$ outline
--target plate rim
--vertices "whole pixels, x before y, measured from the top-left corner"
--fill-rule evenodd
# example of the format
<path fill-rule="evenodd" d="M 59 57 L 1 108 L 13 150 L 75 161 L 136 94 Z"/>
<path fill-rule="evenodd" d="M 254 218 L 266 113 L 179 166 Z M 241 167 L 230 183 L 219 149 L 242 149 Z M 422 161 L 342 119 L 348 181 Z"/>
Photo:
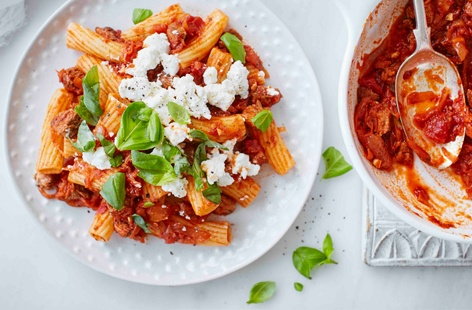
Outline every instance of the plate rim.
<path fill-rule="evenodd" d="M 156 281 L 148 281 L 137 278 L 127 277 L 96 265 L 91 263 L 77 255 L 69 248 L 63 245 L 61 241 L 54 236 L 52 232 L 44 227 L 41 223 L 23 194 L 15 177 L 11 162 L 12 160 L 8 148 L 8 137 L 9 125 L 8 121 L 11 111 L 12 102 L 16 81 L 28 54 L 31 51 L 36 40 L 53 21 L 71 5 L 81 0 L 67 0 L 54 11 L 44 22 L 29 40 L 17 66 L 10 86 L 7 98 L 7 105 L 4 117 L 3 135 L 4 139 L 3 143 L 4 153 L 6 158 L 7 174 L 7 180 L 12 181 L 15 193 L 34 220 L 49 237 L 53 239 L 55 244 L 74 259 L 84 265 L 94 270 L 111 277 L 131 282 L 155 286 L 181 286 L 201 283 L 221 278 L 237 271 L 255 262 L 263 256 L 279 242 L 292 226 L 300 215 L 304 205 L 308 199 L 317 176 L 320 165 L 323 144 L 324 128 L 324 116 L 323 99 L 318 79 L 308 58 L 305 51 L 284 22 L 269 8 L 259 0 L 252 0 L 260 5 L 286 30 L 287 34 L 293 42 L 295 49 L 300 49 L 304 62 L 309 64 L 309 74 L 313 84 L 314 90 L 318 97 L 313 100 L 319 102 L 319 125 L 320 129 L 311 137 L 311 141 L 316 144 L 314 148 L 320 150 L 315 154 L 311 154 L 315 169 L 312 173 L 308 183 L 311 184 L 303 195 L 303 200 L 290 223 L 285 229 L 281 229 L 278 234 L 274 237 L 272 242 L 268 242 L 257 255 L 253 257 L 220 272 L 193 280 L 187 280 L 173 281 L 176 283 L 163 283 L 162 280 Z"/>

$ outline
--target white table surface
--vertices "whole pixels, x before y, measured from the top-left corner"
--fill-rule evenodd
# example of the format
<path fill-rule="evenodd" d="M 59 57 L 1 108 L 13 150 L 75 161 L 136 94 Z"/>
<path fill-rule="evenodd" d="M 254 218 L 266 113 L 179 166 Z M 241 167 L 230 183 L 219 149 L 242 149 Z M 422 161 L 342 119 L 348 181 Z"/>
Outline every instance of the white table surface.
<path fill-rule="evenodd" d="M 355 172 L 329 181 L 317 179 L 306 206 L 289 232 L 272 250 L 250 266 L 223 278 L 202 284 L 180 287 L 157 287 L 135 284 L 110 277 L 92 270 L 73 259 L 44 231 L 23 205 L 6 175 L 5 152 L 0 150 L 0 208 L 3 218 L 0 222 L 0 309 L 214 309 L 243 309 L 247 308 L 274 309 L 400 309 L 472 309 L 472 270 L 467 268 L 374 268 L 366 266 L 361 259 L 361 200 L 362 184 Z M 320 82 L 325 110 L 325 147 L 333 145 L 345 151 L 338 126 L 337 107 L 337 81 L 347 35 L 346 26 L 334 2 L 319 0 L 263 0 L 286 24 L 299 41 L 308 56 Z M 0 119 L 4 122 L 8 91 L 21 54 L 39 27 L 64 1 L 60 0 L 28 0 L 27 4 L 28 24 L 16 34 L 9 46 L 0 49 Z M 292 266 L 291 252 L 300 245 L 318 246 L 327 232 L 331 232 L 335 247 L 334 259 L 340 264 L 323 267 L 314 272 L 313 280 L 304 279 Z M 259 305 L 245 305 L 249 291 L 254 282 L 273 279 L 278 285 L 276 296 L 269 302 Z M 357 9 L 359 3 L 376 3 L 374 0 L 338 0 L 345 2 L 348 15 L 363 16 L 368 12 Z M 294 280 L 306 285 L 301 294 L 293 289 Z M 298 2 L 301 11 L 291 4 Z M 0 137 L 4 137 L 4 123 Z"/>

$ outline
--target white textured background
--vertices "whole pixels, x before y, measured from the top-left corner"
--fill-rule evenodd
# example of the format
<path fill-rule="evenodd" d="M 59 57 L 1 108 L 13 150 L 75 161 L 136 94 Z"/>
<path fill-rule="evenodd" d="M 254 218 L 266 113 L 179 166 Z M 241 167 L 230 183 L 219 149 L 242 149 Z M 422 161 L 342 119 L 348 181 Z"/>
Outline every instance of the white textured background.
<path fill-rule="evenodd" d="M 156 287 L 134 284 L 112 278 L 94 271 L 77 262 L 68 255 L 43 231 L 14 194 L 13 186 L 2 176 L 6 173 L 4 150 L 0 151 L 0 208 L 3 218 L 0 225 L 0 309 L 219 309 L 243 309 L 248 308 L 275 309 L 472 309 L 472 270 L 468 268 L 374 268 L 365 266 L 361 259 L 361 182 L 354 172 L 339 178 L 326 181 L 317 180 L 306 206 L 291 230 L 276 247 L 249 267 L 221 279 L 202 284 L 183 287 Z M 316 0 L 263 0 L 287 25 L 305 50 L 319 79 L 325 107 L 325 146 L 334 145 L 344 151 L 337 118 L 337 80 L 347 33 L 342 17 L 333 1 Z M 0 48 L 0 110 L 2 123 L 5 116 L 6 99 L 19 58 L 38 28 L 63 0 L 26 0 L 28 25 L 15 34 L 9 46 Z M 335 259 L 341 264 L 324 267 L 315 272 L 312 281 L 306 280 L 291 266 L 291 251 L 301 244 L 318 246 L 327 231 L 332 234 L 335 245 Z M 248 293 L 253 283 L 264 280 L 275 280 L 278 285 L 277 295 L 270 301 L 261 305 L 245 305 Z M 338 0 L 346 3 L 350 16 L 364 16 L 376 0 Z M 293 289 L 293 281 L 301 281 L 306 287 L 301 294 Z M 304 9 L 296 9 L 295 2 Z"/>

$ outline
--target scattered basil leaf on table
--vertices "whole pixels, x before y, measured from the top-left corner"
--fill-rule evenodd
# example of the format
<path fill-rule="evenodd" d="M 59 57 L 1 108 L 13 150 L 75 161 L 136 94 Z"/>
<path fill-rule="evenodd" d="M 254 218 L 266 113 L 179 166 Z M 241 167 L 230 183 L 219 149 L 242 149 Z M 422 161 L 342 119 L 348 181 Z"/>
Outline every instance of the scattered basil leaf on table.
<path fill-rule="evenodd" d="M 351 170 L 352 170 L 352 166 L 345 160 L 341 152 L 334 147 L 328 147 L 322 154 L 325 163 L 326 169 L 322 179 L 326 179 L 335 177 L 340 176 L 346 173 Z"/>
<path fill-rule="evenodd" d="M 100 194 L 114 209 L 119 210 L 123 209 L 125 198 L 126 193 L 125 184 L 125 174 L 120 172 L 111 175 L 107 180 L 101 189 Z"/>
<path fill-rule="evenodd" d="M 153 206 L 155 205 L 154 203 L 150 201 L 145 201 L 147 202 L 144 202 L 143 206 L 144 208 L 148 208 Z"/>
<path fill-rule="evenodd" d="M 94 136 L 87 124 L 86 121 L 82 121 L 80 125 L 78 130 L 77 141 L 73 143 L 74 147 L 80 151 L 83 152 L 88 152 L 94 150 L 94 149 L 96 145 Z"/>
<path fill-rule="evenodd" d="M 122 116 L 121 123 L 117 136 L 115 144 L 119 150 L 147 150 L 156 146 L 163 142 L 164 135 L 164 130 L 157 113 L 148 107 L 142 102 L 134 102 L 127 107 Z M 148 114 L 149 114 L 149 121 L 144 120 Z"/>
<path fill-rule="evenodd" d="M 221 195 L 222 191 L 221 191 L 220 187 L 215 184 L 211 184 L 213 185 L 209 185 L 207 189 L 203 190 L 203 194 L 206 199 L 216 204 L 222 203 L 221 202 Z"/>
<path fill-rule="evenodd" d="M 146 233 L 151 233 L 151 232 L 148 227 L 147 223 L 145 221 L 141 216 L 137 214 L 133 214 L 132 216 L 133 220 L 137 226 L 138 226 Z"/>
<path fill-rule="evenodd" d="M 99 118 L 98 116 L 94 116 L 87 108 L 84 103 L 84 96 L 80 96 L 79 100 L 79 104 L 75 107 L 74 111 L 84 120 L 89 124 L 93 126 L 97 125 Z"/>
<path fill-rule="evenodd" d="M 83 98 L 83 102 L 88 111 L 94 116 L 97 117 L 101 116 L 103 112 L 100 106 L 99 99 L 99 95 L 100 87 L 98 69 L 96 65 L 89 70 L 85 76 L 82 81 L 83 93 L 84 93 Z"/>
<path fill-rule="evenodd" d="M 246 52 L 244 48 L 244 46 L 240 39 L 236 36 L 230 33 L 225 33 L 220 38 L 223 42 L 235 61 L 241 61 L 244 65 L 246 61 Z"/>
<path fill-rule="evenodd" d="M 133 11 L 133 13 L 132 20 L 134 24 L 137 24 L 145 20 L 151 16 L 152 16 L 153 13 L 152 10 L 139 8 L 135 8 Z"/>
<path fill-rule="evenodd" d="M 266 132 L 273 120 L 272 112 L 269 110 L 263 110 L 251 119 L 251 121 L 257 128 L 263 132 Z"/>
<path fill-rule="evenodd" d="M 115 155 L 116 149 L 114 143 L 106 139 L 103 135 L 99 134 L 97 136 L 109 160 L 112 167 L 117 167 L 121 165 L 123 161 L 123 158 L 121 154 Z"/>
<path fill-rule="evenodd" d="M 300 247 L 295 250 L 292 255 L 292 261 L 294 266 L 299 272 L 301 274 L 307 278 L 311 280 L 311 271 L 316 267 L 326 264 L 337 264 L 331 257 L 334 251 L 331 238 L 329 234 L 327 234 L 323 243 L 323 251 L 314 248 L 308 247 Z"/>
<path fill-rule="evenodd" d="M 174 181 L 177 177 L 171 164 L 164 157 L 156 155 L 144 153 L 132 150 L 131 154 L 132 162 L 135 168 L 139 169 L 138 176 L 148 183 L 156 186 L 160 186 Z"/>
<path fill-rule="evenodd" d="M 295 290 L 299 292 L 303 291 L 304 286 L 302 286 L 304 285 L 298 282 L 294 282 L 294 286 Z"/>
<path fill-rule="evenodd" d="M 174 102 L 168 102 L 167 106 L 169 113 L 174 121 L 180 124 L 190 124 L 191 121 L 189 112 L 182 106 Z"/>
<path fill-rule="evenodd" d="M 249 298 L 247 302 L 248 304 L 257 303 L 262 303 L 268 300 L 275 294 L 276 288 L 276 283 L 272 281 L 265 281 L 263 282 L 259 282 L 255 284 L 252 288 L 250 292 Z"/>

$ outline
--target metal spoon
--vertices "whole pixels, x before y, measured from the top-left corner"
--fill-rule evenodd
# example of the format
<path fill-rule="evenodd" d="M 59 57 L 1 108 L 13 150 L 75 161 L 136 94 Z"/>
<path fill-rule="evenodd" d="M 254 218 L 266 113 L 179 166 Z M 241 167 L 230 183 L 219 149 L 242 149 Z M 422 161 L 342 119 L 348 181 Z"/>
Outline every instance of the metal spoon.
<path fill-rule="evenodd" d="M 414 32 L 416 40 L 416 50 L 401 66 L 396 76 L 396 101 L 401 120 L 409 145 L 421 159 L 431 166 L 444 170 L 456 161 L 462 148 L 465 134 L 465 127 L 463 122 L 461 127 L 460 122 L 456 122 L 454 134 L 449 135 L 450 139 L 444 140 L 438 139 L 435 135 L 434 131 L 427 134 L 418 119 L 437 108 L 446 98 L 453 108 L 455 116 L 466 115 L 466 105 L 463 88 L 460 76 L 455 66 L 447 57 L 434 51 L 431 45 L 430 36 L 430 30 L 427 25 L 423 0 L 414 0 L 416 20 L 416 28 Z M 439 121 L 436 122 L 430 118 L 428 126 L 432 127 L 445 125 Z"/>

